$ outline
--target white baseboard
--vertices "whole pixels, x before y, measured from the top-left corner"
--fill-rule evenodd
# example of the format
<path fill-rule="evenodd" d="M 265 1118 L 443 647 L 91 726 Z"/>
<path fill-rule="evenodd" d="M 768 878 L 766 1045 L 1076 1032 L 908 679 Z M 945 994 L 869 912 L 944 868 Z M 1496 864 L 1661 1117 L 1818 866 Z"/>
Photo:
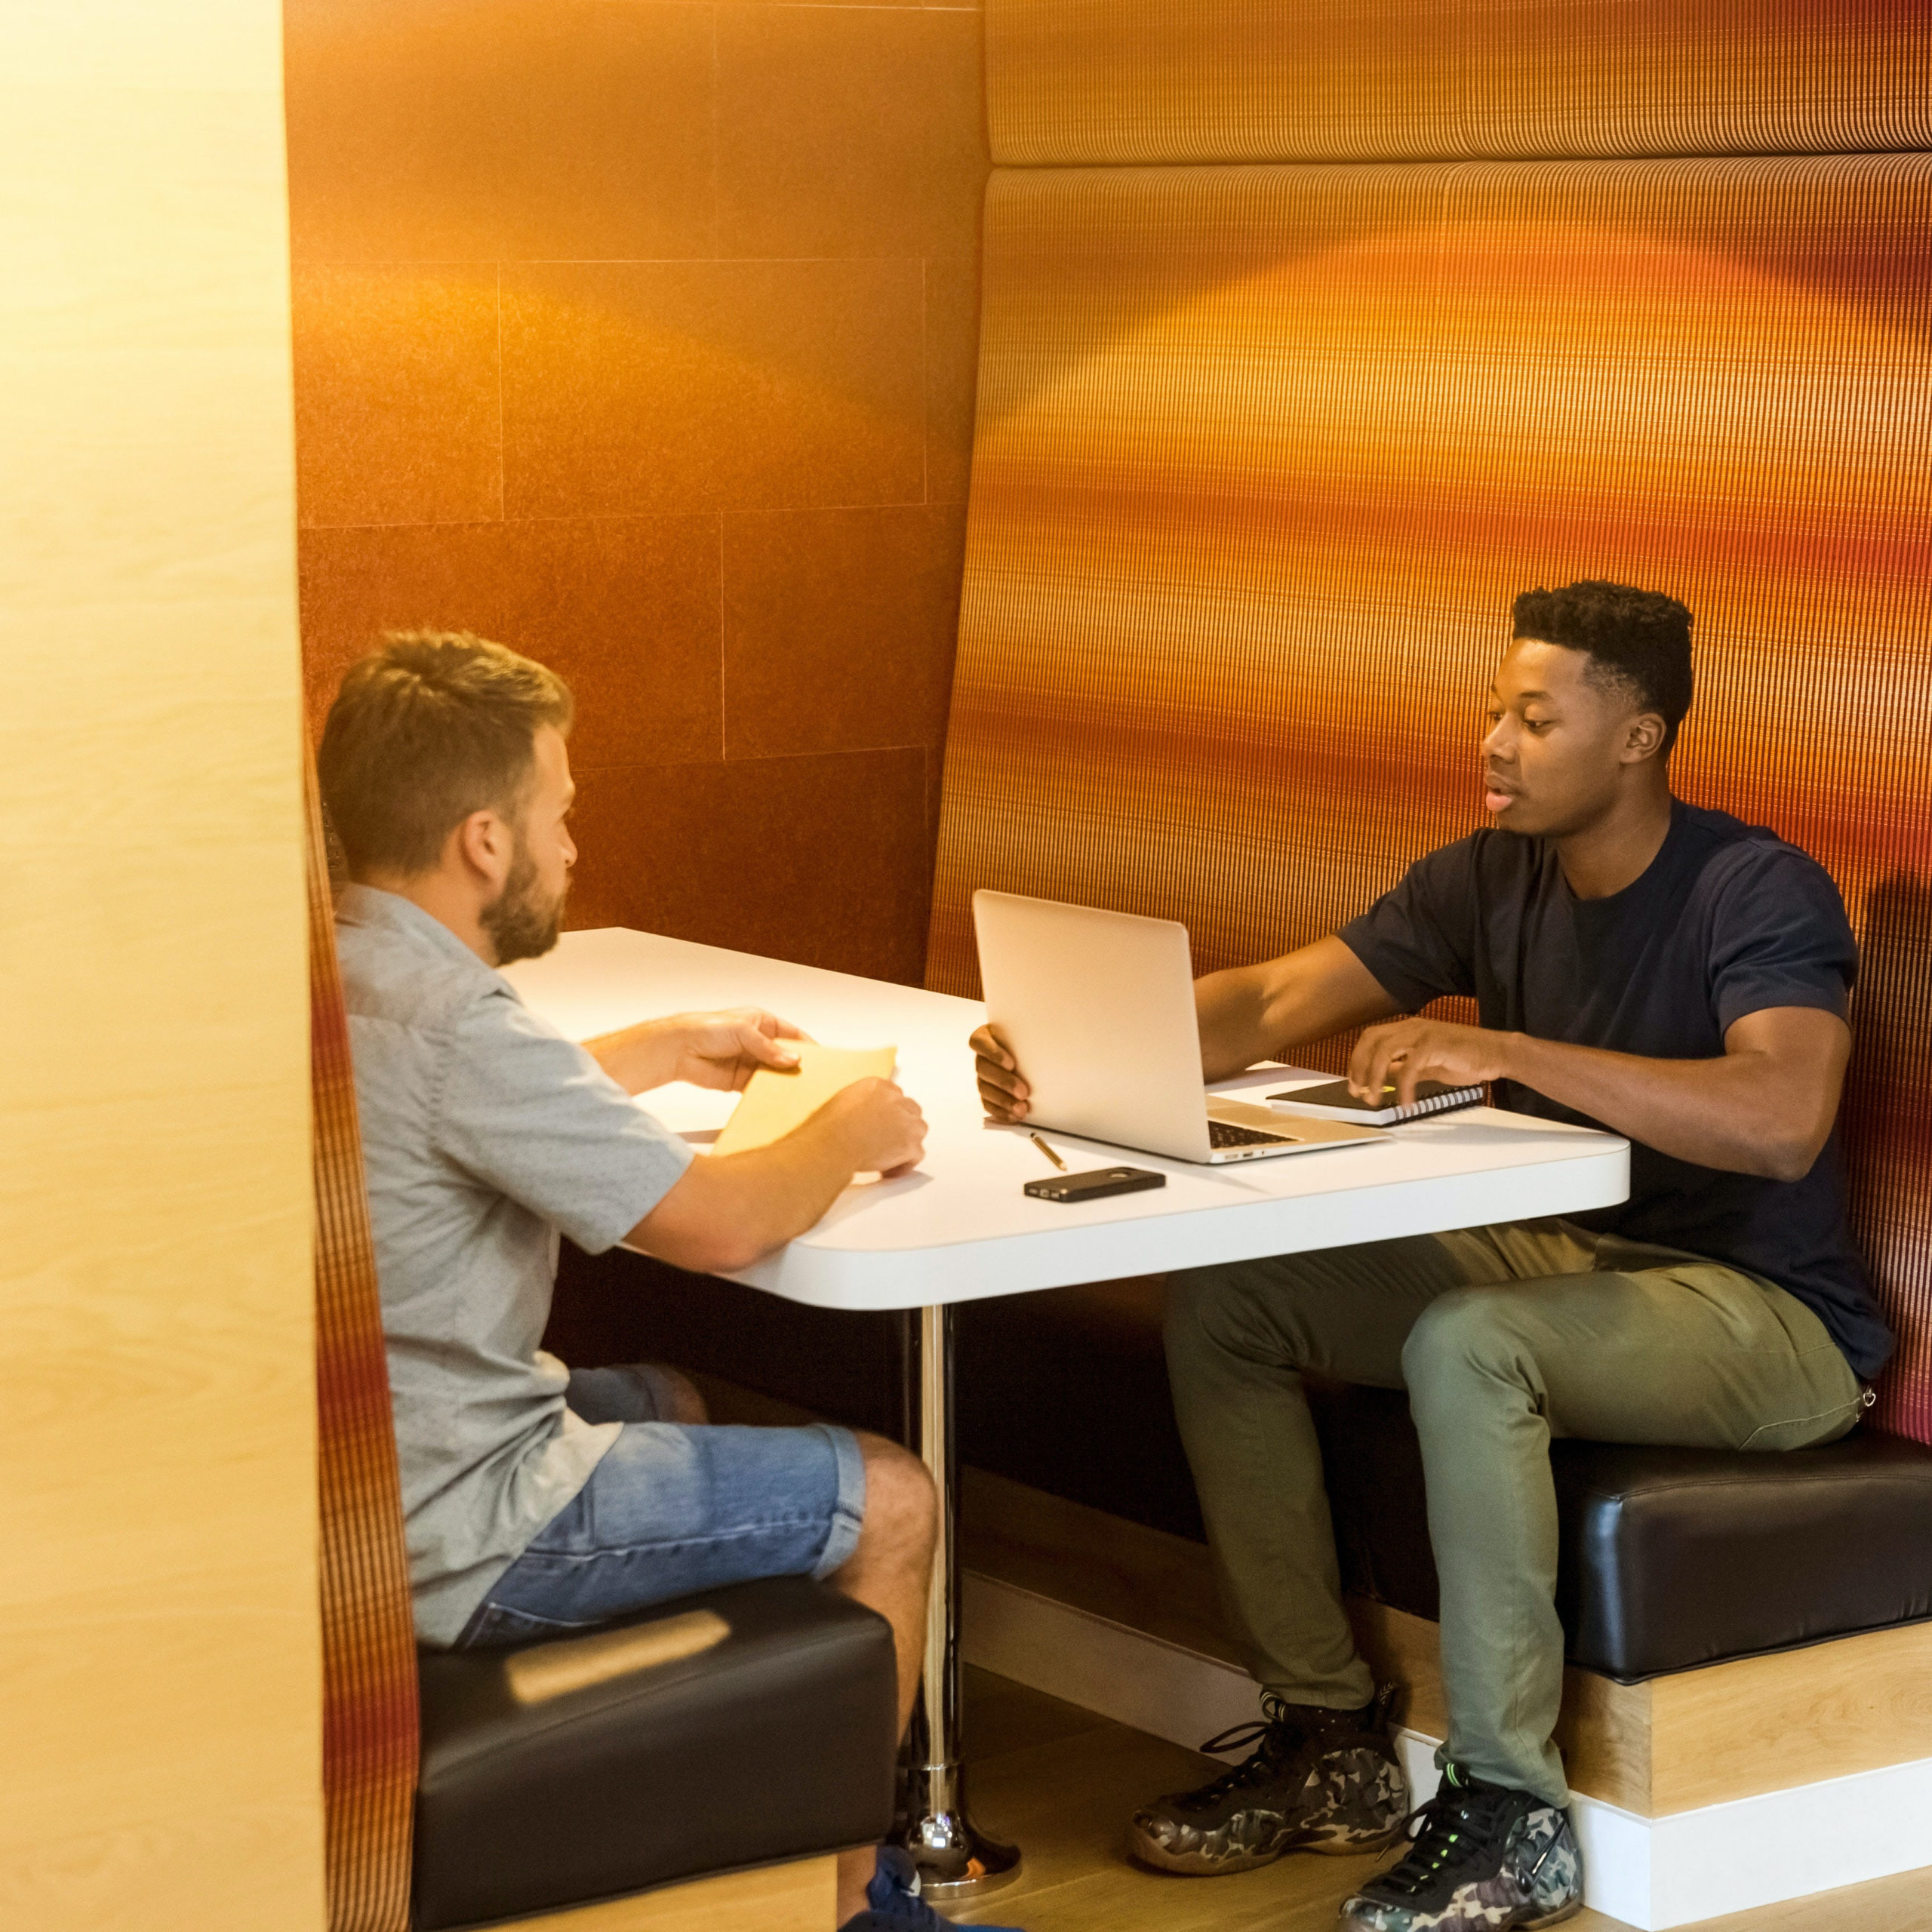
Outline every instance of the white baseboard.
<path fill-rule="evenodd" d="M 1587 1903 L 1643 1932 L 1654 1932 L 1932 1865 L 1932 1758 L 1650 1820 L 1592 1798 L 1578 1797 L 1571 1814 L 1583 1855 Z M 968 1663 L 1186 1747 L 1258 1715 L 1254 1681 L 1238 1668 L 1011 1584 L 968 1571 L 965 1577 L 962 1651 Z M 1400 1747 L 1417 1803 L 1432 1794 L 1438 1780 L 1432 1756 L 1438 1740 L 1404 1730 Z"/>
<path fill-rule="evenodd" d="M 964 1576 L 961 1648 L 966 1662 L 1163 1739 L 1196 1749 L 1206 1737 L 1258 1715 L 1256 1685 L 1245 1671 L 1013 1585 L 968 1571 Z"/>

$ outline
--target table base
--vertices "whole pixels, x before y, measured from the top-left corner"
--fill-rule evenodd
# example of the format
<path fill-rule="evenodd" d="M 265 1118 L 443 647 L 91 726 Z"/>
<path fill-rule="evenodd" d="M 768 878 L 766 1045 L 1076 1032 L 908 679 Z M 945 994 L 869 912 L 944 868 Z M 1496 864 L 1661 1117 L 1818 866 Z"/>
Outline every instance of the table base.
<path fill-rule="evenodd" d="M 921 1875 L 922 1895 L 936 1902 L 968 1901 L 1013 1883 L 1021 1875 L 1021 1853 L 978 1829 L 968 1813 L 961 1759 L 959 1636 L 961 1581 L 956 1558 L 957 1447 L 953 1414 L 954 1309 L 947 1305 L 909 1312 L 902 1326 L 905 1347 L 906 1428 L 932 1478 L 937 1495 L 939 1525 L 921 1684 L 910 1728 L 907 1821 L 901 1842 L 913 1857 Z"/>
<path fill-rule="evenodd" d="M 1019 1849 L 989 1838 L 974 1825 L 966 1807 L 963 1765 L 955 1764 L 912 1767 L 906 1847 L 912 1852 L 921 1874 L 922 1896 L 936 1903 L 976 1898 L 1012 1884 L 1021 1875 L 1022 1860 Z"/>

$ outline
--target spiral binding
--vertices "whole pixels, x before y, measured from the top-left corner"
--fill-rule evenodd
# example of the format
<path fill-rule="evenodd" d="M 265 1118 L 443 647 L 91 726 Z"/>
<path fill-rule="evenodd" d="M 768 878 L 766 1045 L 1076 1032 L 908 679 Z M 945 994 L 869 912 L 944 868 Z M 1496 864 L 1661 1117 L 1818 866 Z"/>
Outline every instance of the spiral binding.
<path fill-rule="evenodd" d="M 1397 1110 L 1389 1124 L 1400 1124 L 1435 1113 L 1479 1103 L 1483 1093 L 1481 1087 L 1472 1086 L 1448 1090 Z"/>

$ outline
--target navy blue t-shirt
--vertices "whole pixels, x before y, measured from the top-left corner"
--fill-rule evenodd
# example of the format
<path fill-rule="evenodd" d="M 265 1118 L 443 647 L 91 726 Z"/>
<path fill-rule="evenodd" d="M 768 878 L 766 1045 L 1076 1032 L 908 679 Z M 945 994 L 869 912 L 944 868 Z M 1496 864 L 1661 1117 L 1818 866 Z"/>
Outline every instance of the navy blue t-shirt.
<path fill-rule="evenodd" d="M 1444 995 L 1475 997 L 1482 1026 L 1642 1057 L 1700 1060 L 1721 1057 L 1727 1028 L 1751 1012 L 1778 1007 L 1814 1007 L 1844 1017 L 1857 967 L 1856 945 L 1836 886 L 1816 861 L 1769 830 L 1677 801 L 1666 841 L 1645 872 L 1621 893 L 1592 900 L 1574 895 L 1549 841 L 1489 829 L 1427 855 L 1341 937 L 1391 998 L 1413 1011 Z M 1618 1208 L 1568 1217 L 1586 1228 L 1722 1260 L 1778 1283 L 1815 1311 L 1862 1380 L 1875 1375 L 1893 1345 L 1849 1234 L 1836 1130 L 1804 1178 L 1787 1183 L 1698 1166 L 1632 1142 L 1629 1199 Z M 1518 1083 L 1499 1083 L 1497 1104 L 1542 1118 L 1601 1125 Z"/>

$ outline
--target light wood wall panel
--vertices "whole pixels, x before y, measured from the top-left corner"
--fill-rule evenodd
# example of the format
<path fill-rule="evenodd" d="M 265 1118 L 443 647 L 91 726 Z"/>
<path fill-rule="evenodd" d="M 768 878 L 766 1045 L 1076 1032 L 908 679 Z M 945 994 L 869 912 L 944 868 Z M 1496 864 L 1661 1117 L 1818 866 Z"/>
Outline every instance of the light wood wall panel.
<path fill-rule="evenodd" d="M 0 1924 L 50 1932 L 312 1932 L 322 1915 L 305 966 L 280 15 L 275 0 L 69 0 L 0 11 Z"/>

